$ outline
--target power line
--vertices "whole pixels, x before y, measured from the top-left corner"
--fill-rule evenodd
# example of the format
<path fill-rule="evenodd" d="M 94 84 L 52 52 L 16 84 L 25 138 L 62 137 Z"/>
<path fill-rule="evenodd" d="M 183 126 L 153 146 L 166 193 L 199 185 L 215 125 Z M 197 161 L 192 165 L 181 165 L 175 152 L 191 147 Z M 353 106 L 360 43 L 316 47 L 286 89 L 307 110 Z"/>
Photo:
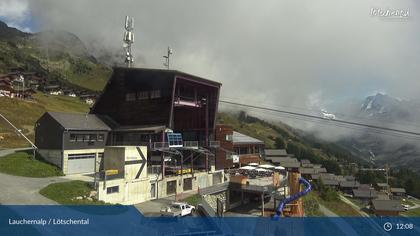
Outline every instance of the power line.
<path fill-rule="evenodd" d="M 381 130 L 391 132 L 408 135 L 419 136 L 420 138 L 420 133 L 404 130 L 398 129 L 379 126 L 361 123 L 337 119 L 328 119 L 318 116 L 301 113 L 284 110 L 277 109 L 273 108 L 259 106 L 247 104 L 238 103 L 236 102 L 224 100 L 221 100 L 218 102 L 237 106 L 252 108 L 262 110 L 270 111 L 294 116 L 308 118 L 311 120 L 316 120 L 329 121 L 329 122 L 337 124 L 354 126 L 359 127 L 363 127 L 377 130 Z M 351 127 L 346 126 L 350 129 Z"/>
<path fill-rule="evenodd" d="M 273 109 L 281 109 L 298 112 L 308 113 L 306 112 L 319 114 L 320 110 L 310 108 L 306 108 L 286 105 L 282 105 L 266 103 L 262 104 L 263 103 L 258 103 L 263 106 L 272 108 Z M 362 117 L 354 115 L 339 113 L 341 112 L 331 112 L 335 115 L 339 117 L 344 117 L 345 119 L 349 118 L 353 120 L 355 122 L 354 120 L 359 121 L 359 123 L 378 121 L 374 119 L 376 118 L 370 117 Z M 394 122 L 386 122 L 387 124 L 392 125 L 396 125 L 408 128 L 414 128 L 419 129 L 420 127 L 418 123 L 417 123 L 406 121 L 399 120 L 398 123 Z M 231 101 L 234 100 L 240 100 L 245 103 L 248 103 L 249 100 L 245 102 L 244 99 L 240 98 L 230 97 L 225 96 L 221 99 L 226 99 Z"/>

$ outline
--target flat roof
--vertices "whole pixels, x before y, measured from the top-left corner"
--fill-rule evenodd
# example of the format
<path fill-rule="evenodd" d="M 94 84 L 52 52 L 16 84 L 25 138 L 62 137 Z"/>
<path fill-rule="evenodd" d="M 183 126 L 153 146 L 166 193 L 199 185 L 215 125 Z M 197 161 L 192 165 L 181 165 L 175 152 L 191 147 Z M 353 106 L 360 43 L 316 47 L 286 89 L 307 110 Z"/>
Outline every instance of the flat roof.
<path fill-rule="evenodd" d="M 264 144 L 264 142 L 262 141 L 247 135 L 234 131 L 233 132 L 232 138 L 233 144 Z"/>
<path fill-rule="evenodd" d="M 113 131 L 117 132 L 120 131 L 132 131 L 149 132 L 153 132 L 158 133 L 156 132 L 164 131 L 166 128 L 166 126 L 162 125 L 160 126 L 118 126 L 118 127 L 113 129 Z"/>
<path fill-rule="evenodd" d="M 113 70 L 116 71 L 139 71 L 152 72 L 166 74 L 173 74 L 174 76 L 178 76 L 182 79 L 183 78 L 191 78 L 197 81 L 197 82 L 201 82 L 219 87 L 222 85 L 220 82 L 218 82 L 200 77 L 195 75 L 189 74 L 181 71 L 175 70 L 160 69 L 150 68 L 136 68 L 118 67 L 114 67 Z"/>

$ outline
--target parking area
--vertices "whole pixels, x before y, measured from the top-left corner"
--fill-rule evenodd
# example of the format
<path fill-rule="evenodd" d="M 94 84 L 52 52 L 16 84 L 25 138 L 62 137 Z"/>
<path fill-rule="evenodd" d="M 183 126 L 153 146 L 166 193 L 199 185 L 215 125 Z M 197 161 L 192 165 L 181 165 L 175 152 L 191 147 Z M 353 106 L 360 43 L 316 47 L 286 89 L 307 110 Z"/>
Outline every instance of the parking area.
<path fill-rule="evenodd" d="M 156 216 L 160 216 L 160 210 L 165 207 L 169 206 L 174 200 L 174 197 L 168 197 L 170 198 L 165 198 L 157 199 L 141 203 L 133 205 L 145 216 L 147 216 L 151 217 Z"/>

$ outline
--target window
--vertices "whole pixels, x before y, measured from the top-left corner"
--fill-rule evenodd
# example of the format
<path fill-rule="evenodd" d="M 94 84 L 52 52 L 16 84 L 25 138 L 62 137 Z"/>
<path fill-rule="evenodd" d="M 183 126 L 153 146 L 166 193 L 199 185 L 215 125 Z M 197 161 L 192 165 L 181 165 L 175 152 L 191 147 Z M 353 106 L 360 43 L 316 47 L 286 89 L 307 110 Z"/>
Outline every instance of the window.
<path fill-rule="evenodd" d="M 104 134 L 98 134 L 97 139 L 97 141 L 102 141 L 100 142 L 104 141 Z"/>
<path fill-rule="evenodd" d="M 108 187 L 107 190 L 107 194 L 118 193 L 119 191 L 119 186 L 114 186 L 112 187 Z"/>
<path fill-rule="evenodd" d="M 152 90 L 150 93 L 150 98 L 153 98 L 151 99 L 156 98 L 160 98 L 161 96 L 161 91 L 159 90 Z"/>
<path fill-rule="evenodd" d="M 139 91 L 141 92 L 137 92 L 137 99 L 140 100 L 147 100 L 149 98 L 148 95 L 148 91 Z"/>
<path fill-rule="evenodd" d="M 76 141 L 79 142 L 83 142 L 83 136 L 85 136 L 81 134 L 77 134 L 76 137 Z"/>
<path fill-rule="evenodd" d="M 86 153 L 84 154 L 69 154 L 68 156 L 68 160 L 83 159 L 88 159 L 95 158 L 96 155 L 93 153 Z"/>
<path fill-rule="evenodd" d="M 76 140 L 76 134 L 70 134 L 70 142 L 75 142 Z"/>
<path fill-rule="evenodd" d="M 90 135 L 89 136 L 89 141 L 96 141 L 97 139 L 97 135 L 96 134 L 92 134 Z"/>
<path fill-rule="evenodd" d="M 136 99 L 136 94 L 134 93 L 127 93 L 126 96 L 126 101 L 135 101 Z"/>
<path fill-rule="evenodd" d="M 83 137 L 83 141 L 85 142 L 89 142 L 90 138 L 90 135 L 88 134 L 84 134 Z"/>
<path fill-rule="evenodd" d="M 226 135 L 226 141 L 232 141 L 233 139 L 233 135 L 229 134 L 231 135 Z"/>

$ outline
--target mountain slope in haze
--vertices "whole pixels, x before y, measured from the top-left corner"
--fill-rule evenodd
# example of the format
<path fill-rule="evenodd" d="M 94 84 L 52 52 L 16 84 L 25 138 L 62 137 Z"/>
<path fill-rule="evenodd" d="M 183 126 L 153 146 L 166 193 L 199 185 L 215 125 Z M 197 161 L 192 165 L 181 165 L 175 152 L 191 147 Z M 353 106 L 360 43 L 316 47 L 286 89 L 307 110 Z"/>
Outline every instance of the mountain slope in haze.
<path fill-rule="evenodd" d="M 109 78 L 111 73 L 111 68 L 97 61 L 94 57 L 90 55 L 83 42 L 75 35 L 71 33 L 63 31 L 48 31 L 32 34 L 22 32 L 14 28 L 9 27 L 4 23 L 0 21 L 0 73 L 8 73 L 11 68 L 23 68 L 25 71 L 36 72 L 51 80 L 57 80 L 64 84 L 69 86 L 73 85 L 95 91 L 101 91 Z"/>
<path fill-rule="evenodd" d="M 354 155 L 357 155 L 374 164 L 382 165 L 387 164 L 392 167 L 399 168 L 406 168 L 414 170 L 420 170 L 420 144 L 418 141 L 420 137 L 411 136 L 402 134 L 397 134 L 390 132 L 385 132 L 386 134 L 375 133 L 367 129 L 364 133 L 344 138 L 338 141 L 337 144 L 346 149 Z M 354 109 L 354 116 L 362 119 L 363 123 L 367 123 L 384 127 L 405 130 L 412 132 L 420 132 L 420 103 L 413 101 L 398 99 L 385 94 L 380 93 L 367 97 L 361 104 L 359 110 Z"/>

